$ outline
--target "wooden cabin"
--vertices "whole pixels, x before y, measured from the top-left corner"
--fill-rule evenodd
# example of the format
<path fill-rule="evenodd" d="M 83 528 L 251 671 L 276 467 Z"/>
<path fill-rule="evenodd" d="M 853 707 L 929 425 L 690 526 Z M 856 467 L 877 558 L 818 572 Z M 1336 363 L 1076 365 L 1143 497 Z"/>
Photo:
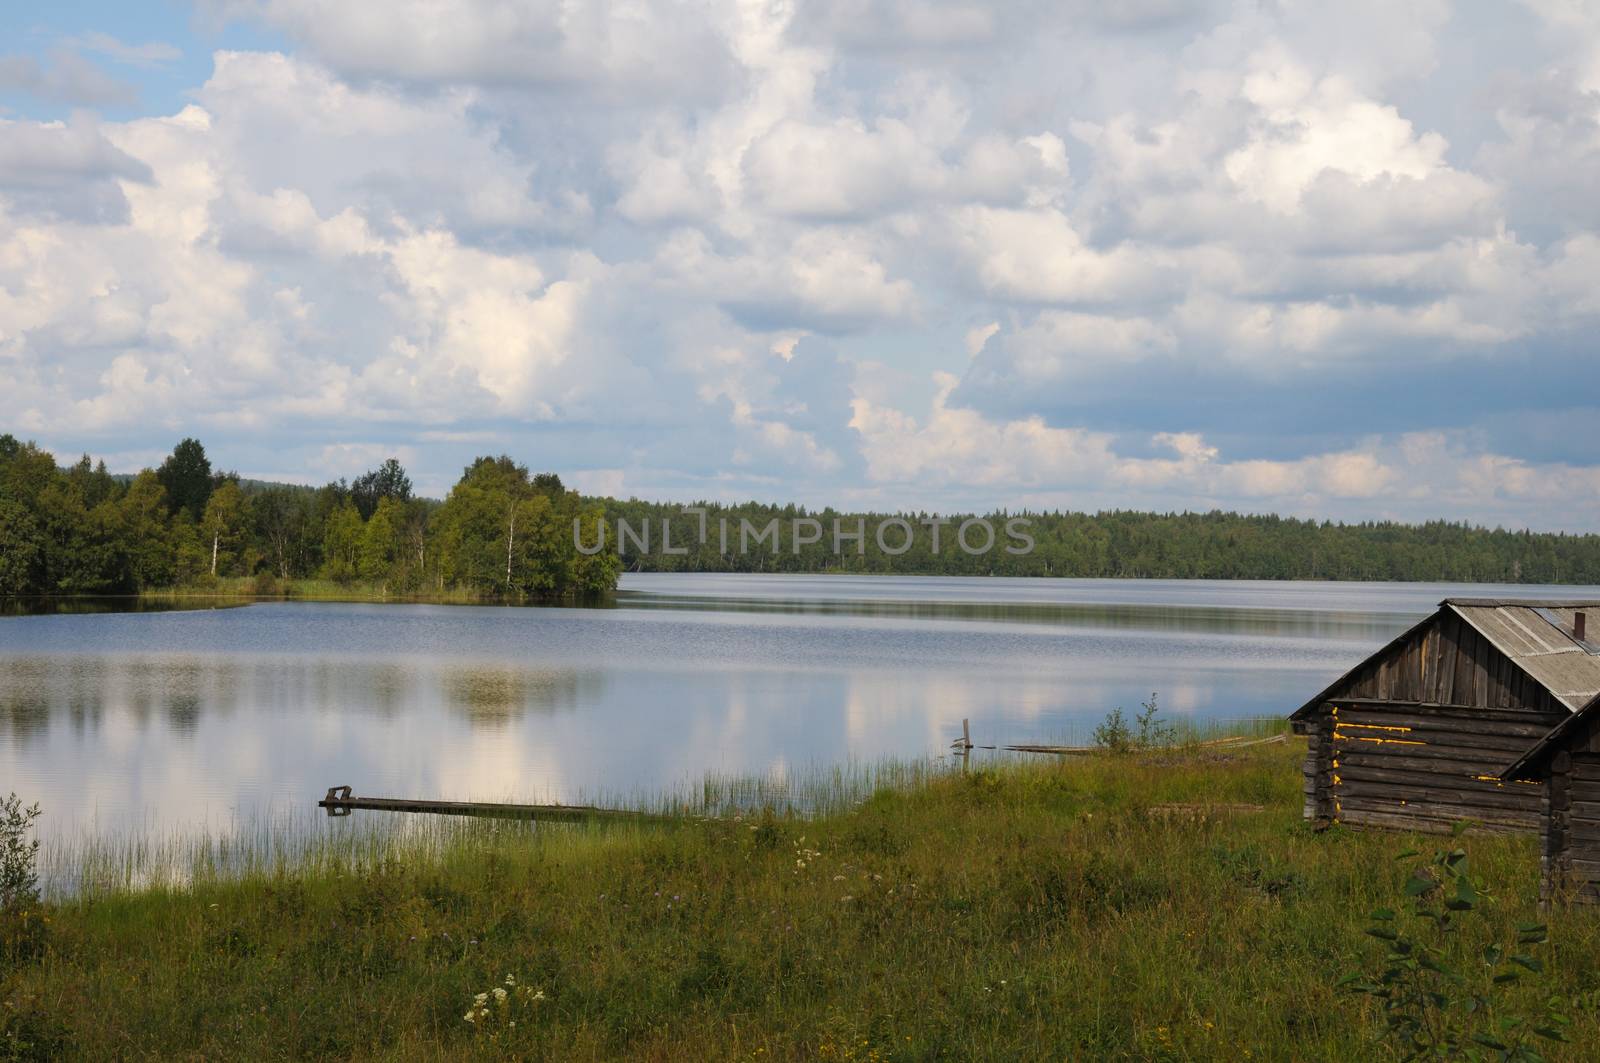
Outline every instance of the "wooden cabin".
<path fill-rule="evenodd" d="M 1291 716 L 1294 730 L 1310 738 L 1304 770 L 1307 819 L 1366 827 L 1446 832 L 1458 821 L 1471 820 L 1482 830 L 1537 831 L 1544 818 L 1544 784 L 1536 778 L 1508 780 L 1501 773 L 1600 694 L 1600 657 L 1584 637 L 1586 610 L 1600 615 L 1598 602 L 1445 599 L 1434 612 L 1334 682 Z"/>
<path fill-rule="evenodd" d="M 1545 795 L 1541 808 L 1542 849 L 1541 902 L 1547 904 L 1554 899 L 1568 899 L 1584 903 L 1600 903 L 1600 694 L 1555 728 L 1502 774 L 1508 782 L 1540 784 Z M 1578 637 L 1590 655 L 1600 654 L 1600 647 L 1583 632 Z"/>

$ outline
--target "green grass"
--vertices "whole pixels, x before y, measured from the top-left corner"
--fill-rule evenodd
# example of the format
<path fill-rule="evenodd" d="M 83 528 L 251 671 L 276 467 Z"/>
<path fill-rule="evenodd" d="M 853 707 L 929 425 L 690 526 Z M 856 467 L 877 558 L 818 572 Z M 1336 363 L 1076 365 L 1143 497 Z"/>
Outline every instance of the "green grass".
<path fill-rule="evenodd" d="M 688 806 L 730 809 L 779 799 L 814 814 L 684 818 L 661 827 L 535 827 L 477 821 L 422 820 L 411 832 L 359 827 L 312 854 L 260 860 L 133 893 L 108 880 L 49 908 L 48 948 L 5 979 L 6 1020 L 60 1054 L 88 1058 L 685 1059 L 1382 1059 L 1370 1006 L 1331 987 L 1378 948 L 1363 932 L 1370 909 L 1397 903 L 1411 863 L 1395 859 L 1406 848 L 1436 849 L 1441 840 L 1335 829 L 1318 835 L 1300 821 L 1299 742 L 1236 751 L 974 762 L 970 771 L 907 765 L 880 773 L 856 767 L 773 794 L 751 783 L 712 782 Z M 1548 986 L 1512 989 L 1514 1000 L 1555 989 L 1569 997 L 1573 1043 L 1553 1058 L 1583 1059 L 1600 1028 L 1600 914 L 1579 910 L 1553 913 Z M 1536 839 L 1469 836 L 1476 876 L 1496 889 L 1487 919 L 1497 928 L 1537 917 Z M 518 1026 L 463 1021 L 476 995 L 510 976 L 543 999 L 518 1001 Z"/>

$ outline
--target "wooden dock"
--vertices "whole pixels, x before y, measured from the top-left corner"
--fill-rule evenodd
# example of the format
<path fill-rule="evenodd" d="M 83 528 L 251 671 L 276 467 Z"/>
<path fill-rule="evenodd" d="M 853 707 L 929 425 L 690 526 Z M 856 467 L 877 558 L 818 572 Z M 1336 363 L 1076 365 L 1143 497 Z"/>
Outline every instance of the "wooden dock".
<path fill-rule="evenodd" d="M 329 788 L 325 797 L 316 803 L 331 816 L 344 816 L 357 809 L 381 811 L 556 822 L 580 822 L 598 819 L 640 822 L 663 822 L 677 817 L 629 810 L 600 808 L 595 806 L 552 804 L 525 804 L 362 797 L 353 796 L 351 786 L 335 786 Z"/>

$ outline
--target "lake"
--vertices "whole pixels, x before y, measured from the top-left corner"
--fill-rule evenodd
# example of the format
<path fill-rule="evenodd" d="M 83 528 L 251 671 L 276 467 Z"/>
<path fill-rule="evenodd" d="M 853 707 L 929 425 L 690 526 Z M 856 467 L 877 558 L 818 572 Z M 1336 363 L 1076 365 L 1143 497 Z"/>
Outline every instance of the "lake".
<path fill-rule="evenodd" d="M 1118 705 L 1132 713 L 1153 691 L 1168 716 L 1217 721 L 1286 714 L 1447 596 L 1600 596 L 1599 589 L 1381 584 L 656 574 L 625 576 L 614 606 L 582 609 L 264 602 L 241 607 L 0 617 L 0 789 L 43 804 L 47 837 L 222 830 L 278 810 L 307 808 L 334 783 L 374 796 L 543 801 L 645 794 L 697 782 L 708 773 L 773 776 L 848 759 L 940 756 L 969 717 L 975 742 L 1087 740 L 1093 725 Z"/>

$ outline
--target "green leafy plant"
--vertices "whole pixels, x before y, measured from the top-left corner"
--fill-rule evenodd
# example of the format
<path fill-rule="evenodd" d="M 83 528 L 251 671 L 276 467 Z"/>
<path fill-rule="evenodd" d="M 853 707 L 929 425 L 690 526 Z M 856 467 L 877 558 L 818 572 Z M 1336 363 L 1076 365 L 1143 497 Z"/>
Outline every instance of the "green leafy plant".
<path fill-rule="evenodd" d="M 11 792 L 0 804 L 0 975 L 14 964 L 35 958 L 44 952 L 47 919 L 40 905 L 36 868 L 39 840 L 27 838 L 31 827 L 40 814 L 39 805 L 24 806 L 16 794 Z M 5 1035 L 8 1045 L 13 1034 L 8 1024 Z"/>
<path fill-rule="evenodd" d="M 1160 719 L 1156 692 L 1152 692 L 1149 699 L 1141 703 L 1141 710 L 1135 717 L 1137 732 L 1135 741 L 1140 748 L 1147 749 L 1169 746 L 1176 742 L 1176 728 L 1169 722 Z"/>
<path fill-rule="evenodd" d="M 1544 979 L 1545 967 L 1534 951 L 1548 940 L 1544 924 L 1519 924 L 1513 943 L 1502 942 L 1484 918 L 1483 907 L 1493 898 L 1470 877 L 1467 853 L 1459 848 L 1435 853 L 1430 861 L 1415 868 L 1404 888 L 1409 920 L 1388 907 L 1375 910 L 1367 934 L 1385 944 L 1374 970 L 1350 973 L 1337 984 L 1341 989 L 1373 998 L 1380 1005 L 1384 1021 L 1383 1036 L 1405 1060 L 1542 1060 L 1539 1043 L 1566 1041 L 1564 1029 L 1569 1020 L 1559 1013 L 1560 1000 L 1546 993 L 1538 994 L 1544 1005 L 1538 1015 L 1528 1015 L 1517 1009 L 1527 993 L 1516 993 L 1520 982 Z M 1406 852 L 1398 859 L 1414 859 L 1419 853 Z"/>
<path fill-rule="evenodd" d="M 1093 735 L 1095 745 L 1114 753 L 1130 753 L 1134 747 L 1134 736 L 1126 721 L 1123 710 L 1119 707 L 1109 713 L 1101 724 L 1096 726 Z"/>
<path fill-rule="evenodd" d="M 1141 710 L 1135 714 L 1133 725 L 1130 726 L 1121 707 L 1112 710 L 1093 731 L 1094 744 L 1112 753 L 1126 753 L 1168 747 L 1176 742 L 1176 729 L 1173 724 L 1159 718 L 1157 694 L 1153 692 L 1148 700 L 1141 703 Z"/>
<path fill-rule="evenodd" d="M 28 835 L 33 823 L 41 815 L 39 805 L 24 806 L 14 791 L 0 803 L 0 910 L 38 904 L 36 861 L 40 843 L 37 839 L 29 840 Z"/>

